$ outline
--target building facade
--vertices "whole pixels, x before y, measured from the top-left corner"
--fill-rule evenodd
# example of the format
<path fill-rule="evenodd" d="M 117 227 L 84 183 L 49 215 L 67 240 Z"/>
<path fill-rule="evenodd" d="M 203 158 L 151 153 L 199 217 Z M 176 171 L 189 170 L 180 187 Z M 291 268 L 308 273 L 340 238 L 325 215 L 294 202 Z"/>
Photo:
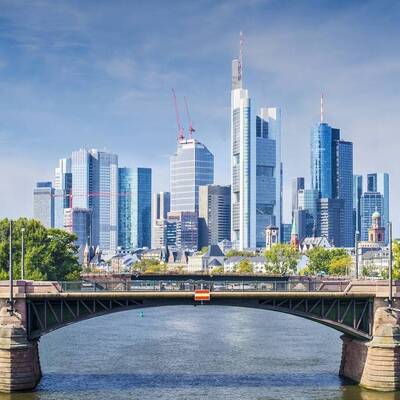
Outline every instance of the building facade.
<path fill-rule="evenodd" d="M 369 229 L 371 225 L 372 215 L 377 211 L 381 216 L 383 212 L 384 202 L 383 195 L 379 192 L 365 192 L 361 198 L 361 241 L 368 241 L 368 235 Z"/>
<path fill-rule="evenodd" d="M 206 246 L 213 245 L 225 239 L 230 240 L 231 230 L 231 223 L 230 219 L 231 207 L 231 186 L 209 185 L 199 187 L 199 248 Z"/>
<path fill-rule="evenodd" d="M 294 210 L 298 209 L 298 192 L 305 189 L 305 181 L 304 177 L 297 177 L 292 179 L 292 215 L 293 217 Z"/>
<path fill-rule="evenodd" d="M 180 250 L 198 251 L 198 216 L 197 212 L 189 211 L 172 211 L 168 213 L 168 222 L 166 225 L 166 239 L 167 243 L 175 243 L 170 247 L 174 247 Z"/>
<path fill-rule="evenodd" d="M 47 228 L 54 228 L 54 189 L 51 182 L 37 182 L 36 186 L 33 192 L 33 215 L 34 219 L 39 221 L 43 225 Z"/>
<path fill-rule="evenodd" d="M 265 228 L 270 225 L 274 225 L 280 227 L 282 220 L 282 174 L 281 151 L 281 113 L 279 109 L 275 108 L 261 108 L 260 113 L 256 118 L 256 247 L 264 247 L 266 242 L 265 233 Z"/>
<path fill-rule="evenodd" d="M 390 220 L 389 205 L 390 207 L 389 198 L 389 173 L 371 173 L 367 175 L 367 192 L 378 192 L 382 194 L 383 198 L 382 212 L 381 214 L 382 222 L 382 226 L 386 228 L 388 223 Z"/>
<path fill-rule="evenodd" d="M 198 213 L 199 201 L 199 186 L 213 184 L 214 182 L 214 157 L 204 144 L 194 139 L 183 140 L 178 141 L 177 151 L 170 159 L 170 173 L 171 195 L 171 211 L 189 211 Z"/>
<path fill-rule="evenodd" d="M 157 193 L 154 193 L 153 197 L 152 210 L 152 219 L 151 248 L 160 248 L 166 246 L 166 238 L 165 233 L 167 216 L 170 209 L 170 192 L 161 192 Z"/>
<path fill-rule="evenodd" d="M 361 199 L 363 192 L 363 179 L 362 175 L 354 175 L 353 178 L 353 221 L 355 227 L 355 231 L 359 233 L 361 232 Z"/>

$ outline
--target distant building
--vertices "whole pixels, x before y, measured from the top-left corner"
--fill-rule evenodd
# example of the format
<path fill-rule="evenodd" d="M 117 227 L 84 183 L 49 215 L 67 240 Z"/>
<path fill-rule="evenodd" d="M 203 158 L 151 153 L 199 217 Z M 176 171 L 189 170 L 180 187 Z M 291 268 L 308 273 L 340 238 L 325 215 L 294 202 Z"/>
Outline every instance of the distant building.
<path fill-rule="evenodd" d="M 265 246 L 266 250 L 270 250 L 273 246 L 280 242 L 280 235 L 279 228 L 275 226 L 271 225 L 266 228 L 266 230 L 265 234 L 266 240 Z"/>
<path fill-rule="evenodd" d="M 72 166 L 71 158 L 64 158 L 59 160 L 59 166 L 55 170 L 55 180 L 54 189 L 63 191 L 63 208 L 70 208 L 72 205 L 72 201 L 71 197 L 72 191 L 72 175 L 71 164 Z"/>
<path fill-rule="evenodd" d="M 37 182 L 36 186 L 33 192 L 33 214 L 34 218 L 40 222 L 47 228 L 54 228 L 54 189 L 51 182 Z"/>
<path fill-rule="evenodd" d="M 314 189 L 300 189 L 298 192 L 298 212 L 293 214 L 296 220 L 299 238 L 300 242 L 304 237 L 311 236 L 319 236 L 319 222 L 320 224 L 319 215 L 319 192 Z"/>
<path fill-rule="evenodd" d="M 170 159 L 170 174 L 171 196 L 171 211 L 175 212 L 186 211 L 194 212 L 198 213 L 199 207 L 199 186 L 213 184 L 214 182 L 214 157 L 204 144 L 194 139 L 180 140 L 177 145 L 176 153 Z"/>
<path fill-rule="evenodd" d="M 305 181 L 304 177 L 297 177 L 292 179 L 292 215 L 293 217 L 294 210 L 298 209 L 298 192 L 305 189 Z"/>
<path fill-rule="evenodd" d="M 151 248 L 158 248 L 165 245 L 163 237 L 164 233 L 164 222 L 167 218 L 167 215 L 170 210 L 170 193 L 168 192 L 153 193 L 152 212 L 152 241 Z"/>
<path fill-rule="evenodd" d="M 231 230 L 230 212 L 231 212 L 231 186 L 209 185 L 199 187 L 199 248 L 210 245 L 215 245 L 219 242 L 225 239 L 230 240 Z"/>
<path fill-rule="evenodd" d="M 325 249 L 329 249 L 333 247 L 330 243 L 326 237 L 305 237 L 300 243 L 300 244 L 299 248 L 302 253 L 306 253 L 307 251 L 312 249 L 316 247 L 320 247 Z"/>
<path fill-rule="evenodd" d="M 319 200 L 320 232 L 320 236 L 325 237 L 333 246 L 338 247 L 343 247 L 343 240 L 345 225 L 342 223 L 344 219 L 344 213 L 343 200 L 335 198 L 322 198 Z"/>
<path fill-rule="evenodd" d="M 372 223 L 368 233 L 369 238 L 368 239 L 369 242 L 380 244 L 383 246 L 385 243 L 385 227 L 382 226 L 381 221 L 381 216 L 379 212 L 375 211 L 372 215 Z"/>
<path fill-rule="evenodd" d="M 381 216 L 383 212 L 384 202 L 383 195 L 378 192 L 365 192 L 361 198 L 361 241 L 368 241 L 368 233 L 371 225 L 372 215 L 377 211 Z"/>
<path fill-rule="evenodd" d="M 151 247 L 151 204 L 152 182 L 152 170 L 149 168 L 119 168 L 119 225 L 118 244 L 123 248 L 132 250 L 137 248 L 146 247 Z"/>
<path fill-rule="evenodd" d="M 283 223 L 281 226 L 280 241 L 283 243 L 290 243 L 291 237 L 292 228 L 292 224 Z"/>
<path fill-rule="evenodd" d="M 353 175 L 353 217 L 355 229 L 355 231 L 361 233 L 361 199 L 363 192 L 363 182 L 362 175 Z"/>
<path fill-rule="evenodd" d="M 196 212 L 186 211 L 172 211 L 168 213 L 168 220 L 167 229 L 169 228 L 166 233 L 167 237 L 167 241 L 172 239 L 171 237 L 175 236 L 175 248 L 187 251 L 197 251 L 198 247 L 198 218 Z"/>

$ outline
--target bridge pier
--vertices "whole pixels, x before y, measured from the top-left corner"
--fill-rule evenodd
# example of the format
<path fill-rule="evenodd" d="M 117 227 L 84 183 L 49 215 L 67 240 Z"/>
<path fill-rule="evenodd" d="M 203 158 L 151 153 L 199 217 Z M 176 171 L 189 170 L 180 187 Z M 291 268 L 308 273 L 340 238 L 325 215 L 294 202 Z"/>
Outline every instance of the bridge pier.
<path fill-rule="evenodd" d="M 397 312 L 387 310 L 384 306 L 376 309 L 374 316 L 373 337 L 372 341 L 363 341 L 346 336 L 342 336 L 343 343 L 340 375 L 350 379 L 369 389 L 380 391 L 392 391 L 400 389 L 400 333 L 399 316 Z"/>

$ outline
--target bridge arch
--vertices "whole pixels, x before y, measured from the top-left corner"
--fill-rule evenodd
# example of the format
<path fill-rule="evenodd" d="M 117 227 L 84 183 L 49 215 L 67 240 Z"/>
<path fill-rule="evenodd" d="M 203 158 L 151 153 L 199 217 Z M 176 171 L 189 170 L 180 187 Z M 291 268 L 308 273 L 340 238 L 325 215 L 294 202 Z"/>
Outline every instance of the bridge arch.
<path fill-rule="evenodd" d="M 205 302 L 201 305 L 193 300 L 193 296 L 184 295 L 155 297 L 141 295 L 133 297 L 99 295 L 93 296 L 80 296 L 29 298 L 27 302 L 27 331 L 29 339 L 34 340 L 48 333 L 74 323 L 92 318 L 122 311 L 145 308 L 180 305 L 201 306 L 209 307 L 213 305 L 260 309 L 289 314 L 316 322 L 332 328 L 354 338 L 364 340 L 370 340 L 372 335 L 373 305 L 372 299 L 355 297 L 341 298 L 319 297 L 309 298 L 305 296 L 260 298 L 234 296 L 230 297 L 213 297 L 210 302 Z"/>

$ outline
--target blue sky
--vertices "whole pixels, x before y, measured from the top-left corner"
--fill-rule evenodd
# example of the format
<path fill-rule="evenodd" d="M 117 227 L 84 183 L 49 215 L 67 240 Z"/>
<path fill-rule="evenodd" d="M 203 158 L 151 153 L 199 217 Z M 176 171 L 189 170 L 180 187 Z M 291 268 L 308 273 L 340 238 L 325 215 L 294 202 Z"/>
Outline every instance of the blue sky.
<path fill-rule="evenodd" d="M 274 0 L 122 1 L 0 0 L 0 177 L 1 181 L 0 216 L 32 216 L 32 190 L 35 180 L 51 179 L 58 159 L 83 146 L 107 149 L 119 154 L 121 166 L 144 166 L 153 167 L 154 190 L 169 190 L 169 157 L 175 150 L 176 125 L 170 88 L 175 88 L 183 111 L 183 96 L 187 95 L 198 139 L 204 142 L 216 156 L 216 183 L 229 183 L 230 107 L 231 59 L 237 55 L 239 30 L 245 31 L 244 79 L 253 101 L 253 116 L 260 106 L 278 106 L 282 108 L 285 215 L 288 223 L 290 196 L 290 179 L 294 176 L 305 176 L 309 182 L 310 130 L 319 117 L 319 95 L 325 93 L 326 122 L 342 129 L 342 138 L 354 142 L 356 174 L 378 171 L 389 172 L 391 181 L 391 210 L 395 233 L 399 235 L 399 158 L 400 50 L 399 33 L 400 1 L 298 1 Z"/>

